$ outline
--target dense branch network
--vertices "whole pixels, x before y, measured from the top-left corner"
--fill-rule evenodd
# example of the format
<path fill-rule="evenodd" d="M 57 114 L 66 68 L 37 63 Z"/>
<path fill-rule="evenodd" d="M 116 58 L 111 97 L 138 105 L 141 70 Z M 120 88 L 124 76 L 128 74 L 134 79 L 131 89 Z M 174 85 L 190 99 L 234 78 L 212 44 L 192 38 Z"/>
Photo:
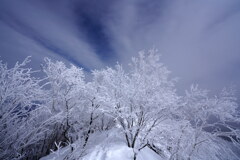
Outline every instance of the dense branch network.
<path fill-rule="evenodd" d="M 167 159 L 175 160 L 184 159 L 225 159 L 238 159 L 235 149 L 239 150 L 239 122 L 238 107 L 232 89 L 224 89 L 218 96 L 210 96 L 207 90 L 199 89 L 198 85 L 192 85 L 185 95 L 180 96 L 176 94 L 175 80 L 170 78 L 170 71 L 160 62 L 159 56 L 156 50 L 150 50 L 146 52 L 140 52 L 138 58 L 132 58 L 130 66 L 122 66 L 118 63 L 115 67 L 92 71 L 92 80 L 86 82 L 83 69 L 72 65 L 68 66 L 61 62 L 46 58 L 41 70 L 45 77 L 37 78 L 32 75 L 37 73 L 26 66 L 30 61 L 30 57 L 10 68 L 0 60 L 0 159 L 38 159 L 51 151 L 57 154 L 56 150 L 66 146 L 71 146 L 71 151 L 65 159 L 80 159 L 91 147 L 91 139 L 96 133 L 120 131 L 117 133 L 122 136 L 127 146 L 133 150 L 133 160 L 137 159 L 138 152 L 147 147 Z M 123 68 L 127 68 L 127 73 Z"/>

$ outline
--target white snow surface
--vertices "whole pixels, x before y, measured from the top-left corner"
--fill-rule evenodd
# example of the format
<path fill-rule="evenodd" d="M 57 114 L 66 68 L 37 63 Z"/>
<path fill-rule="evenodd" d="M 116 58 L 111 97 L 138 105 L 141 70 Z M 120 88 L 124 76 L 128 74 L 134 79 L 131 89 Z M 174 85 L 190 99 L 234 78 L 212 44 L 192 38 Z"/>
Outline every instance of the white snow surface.
<path fill-rule="evenodd" d="M 113 132 L 115 133 L 111 133 L 111 135 L 95 135 L 89 145 L 90 146 L 91 146 L 85 156 L 84 156 L 78 159 L 80 160 L 132 160 L 133 158 L 133 149 L 128 147 L 127 146 L 123 139 L 116 133 L 118 132 Z M 163 158 L 158 155 L 153 151 L 146 147 L 140 151 L 137 156 L 137 160 L 162 160 Z M 51 153 L 51 154 L 40 159 L 41 160 L 63 160 L 66 156 L 66 155 L 70 153 L 70 149 L 69 147 L 65 147 L 65 148 L 60 149 L 58 153 Z M 78 152 L 76 152 L 72 154 L 76 154 Z M 77 145 L 77 142 L 74 144 Z"/>
<path fill-rule="evenodd" d="M 83 158 L 83 160 L 132 160 L 133 158 L 133 151 L 130 147 L 129 149 L 125 144 L 113 144 L 105 148 L 100 147 L 96 147 L 96 149 L 91 153 Z M 138 153 L 137 160 L 158 160 L 163 159 L 151 150 L 148 148 L 146 148 L 144 149 Z"/>
<path fill-rule="evenodd" d="M 85 160 L 132 160 L 133 158 L 133 151 L 132 149 L 127 147 L 126 145 L 122 143 L 123 144 L 112 144 L 109 146 L 108 147 L 96 146 L 94 150 L 93 151 L 82 158 L 80 159 Z M 137 160 L 160 160 L 163 159 L 151 150 L 148 148 L 146 148 L 144 149 L 138 153 Z M 64 149 L 63 147 L 62 152 L 59 157 L 55 154 L 51 154 L 45 157 L 41 158 L 41 160 L 63 160 L 66 155 L 66 149 Z"/>

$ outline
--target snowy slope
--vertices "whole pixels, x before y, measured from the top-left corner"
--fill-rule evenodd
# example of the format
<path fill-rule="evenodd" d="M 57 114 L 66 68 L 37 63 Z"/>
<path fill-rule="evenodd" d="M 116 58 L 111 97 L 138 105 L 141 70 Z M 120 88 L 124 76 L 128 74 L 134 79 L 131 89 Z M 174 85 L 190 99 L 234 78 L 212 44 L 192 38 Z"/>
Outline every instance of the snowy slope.
<path fill-rule="evenodd" d="M 132 160 L 133 158 L 133 153 L 132 149 L 128 148 L 125 144 L 121 143 L 123 144 L 112 144 L 108 147 L 98 146 L 97 145 L 93 151 L 82 158 L 80 159 L 85 160 Z M 149 148 L 145 148 L 140 152 L 138 154 L 137 160 L 160 160 L 163 159 L 151 150 Z M 57 156 L 57 154 L 51 154 L 45 157 L 41 158 L 41 160 L 63 160 L 66 155 L 66 151 L 70 151 L 68 149 L 64 149 L 64 148 L 59 152 L 61 152 L 60 156 Z"/>
<path fill-rule="evenodd" d="M 133 150 L 127 146 L 124 140 L 122 135 L 116 130 L 111 130 L 111 132 L 97 133 L 93 134 L 89 142 L 84 151 L 82 149 L 82 144 L 78 141 L 72 144 L 75 149 L 72 153 L 69 146 L 62 148 L 59 150 L 54 152 L 49 155 L 42 158 L 39 160 L 67 160 L 65 159 L 72 160 L 133 160 Z M 217 145 L 211 145 L 207 143 L 202 145 L 195 153 L 199 153 L 192 157 L 193 160 L 198 160 L 215 159 L 224 160 L 236 160 L 240 158 L 232 156 L 231 150 L 234 150 L 233 146 L 228 142 L 219 139 L 216 143 L 220 143 L 224 146 L 229 146 L 230 149 L 228 150 L 222 148 Z M 166 150 L 166 152 L 162 151 L 162 155 L 160 156 L 153 151 L 147 147 L 146 147 L 140 151 L 137 156 L 137 160 L 164 160 L 169 159 L 170 155 Z M 215 152 L 209 154 L 208 147 L 216 147 Z M 215 155 L 220 152 L 224 154 Z M 187 155 L 183 155 L 186 160 Z M 238 153 L 237 149 L 235 152 Z M 164 148 L 163 146 L 159 148 Z"/>
<path fill-rule="evenodd" d="M 98 134 L 93 137 L 91 142 L 89 142 L 88 152 L 83 157 L 77 159 L 82 160 L 132 160 L 133 158 L 133 150 L 127 146 L 123 139 L 121 137 L 117 132 L 112 132 L 114 133 L 106 134 Z M 79 153 L 76 149 L 76 152 L 72 153 L 70 153 L 70 147 L 66 147 L 61 149 L 57 152 L 51 154 L 45 157 L 41 158 L 41 160 L 63 160 L 66 156 L 68 154 L 74 154 L 76 155 L 71 157 L 79 157 Z M 146 148 L 143 149 L 138 153 L 137 160 L 162 160 L 163 158 L 158 155 L 150 149 L 146 147 Z M 74 144 L 76 146 L 80 144 L 77 142 Z M 70 158 L 68 159 L 72 159 L 74 158 Z"/>
<path fill-rule="evenodd" d="M 104 148 L 100 147 L 96 147 L 96 149 L 91 153 L 83 158 L 83 160 L 132 160 L 133 158 L 133 152 L 131 148 L 129 148 L 124 144 L 113 144 L 108 147 Z M 138 153 L 137 160 L 160 160 L 163 159 L 151 150 L 149 148 L 145 148 L 140 152 Z"/>

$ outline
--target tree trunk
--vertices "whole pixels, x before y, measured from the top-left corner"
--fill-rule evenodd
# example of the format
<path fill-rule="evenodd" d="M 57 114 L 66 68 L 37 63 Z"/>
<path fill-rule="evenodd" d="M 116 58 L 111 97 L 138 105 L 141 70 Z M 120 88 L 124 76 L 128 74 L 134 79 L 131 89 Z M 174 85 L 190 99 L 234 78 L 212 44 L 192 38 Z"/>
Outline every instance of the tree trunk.
<path fill-rule="evenodd" d="M 91 131 L 93 120 L 93 113 L 92 111 L 90 118 L 89 126 L 86 137 L 85 136 L 85 141 L 83 145 L 83 147 L 84 149 L 86 145 L 87 145 Z"/>
<path fill-rule="evenodd" d="M 135 151 L 134 154 L 133 160 L 136 160 L 137 158 L 137 153 Z"/>

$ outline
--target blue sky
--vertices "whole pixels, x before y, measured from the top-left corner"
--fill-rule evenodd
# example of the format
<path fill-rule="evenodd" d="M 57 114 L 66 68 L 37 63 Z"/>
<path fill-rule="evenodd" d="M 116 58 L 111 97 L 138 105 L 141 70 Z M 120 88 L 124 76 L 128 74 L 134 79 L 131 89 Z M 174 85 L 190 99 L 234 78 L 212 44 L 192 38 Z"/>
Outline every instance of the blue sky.
<path fill-rule="evenodd" d="M 137 55 L 138 51 L 156 47 L 161 55 L 161 60 L 172 72 L 173 77 L 180 77 L 179 82 L 177 84 L 178 89 L 182 90 L 187 87 L 192 83 L 199 83 L 200 87 L 210 89 L 214 91 L 220 90 L 225 86 L 235 84 L 240 91 L 240 0 L 168 0 L 123 0 L 119 1 L 111 0 L 23 0 L 2 0 L 0 7 L 0 54 L 2 60 L 12 65 L 17 61 L 21 61 L 28 55 L 32 56 L 32 66 L 38 69 L 44 57 L 48 57 L 68 63 L 69 62 L 84 68 L 88 71 L 114 65 L 117 61 L 127 66 L 131 57 Z"/>

